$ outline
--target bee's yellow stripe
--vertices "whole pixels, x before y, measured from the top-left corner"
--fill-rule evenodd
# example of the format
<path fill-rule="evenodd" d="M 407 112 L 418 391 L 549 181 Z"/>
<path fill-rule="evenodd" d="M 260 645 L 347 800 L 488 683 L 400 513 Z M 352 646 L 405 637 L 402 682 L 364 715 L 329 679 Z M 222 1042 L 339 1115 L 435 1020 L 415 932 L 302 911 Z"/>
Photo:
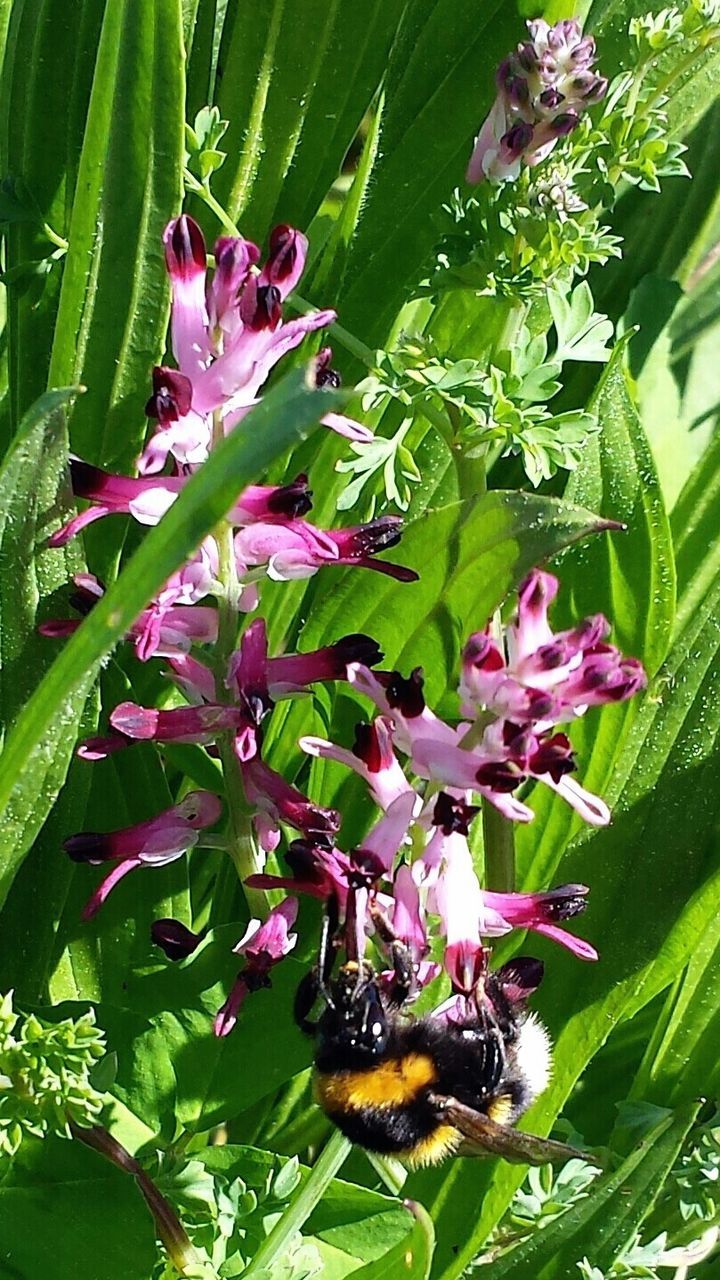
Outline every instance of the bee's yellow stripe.
<path fill-rule="evenodd" d="M 493 1098 L 489 1103 L 487 1107 L 487 1114 L 489 1118 L 497 1124 L 508 1125 L 512 1116 L 513 1108 L 512 1097 L 508 1094 L 502 1094 Z"/>
<path fill-rule="evenodd" d="M 383 1061 L 365 1071 L 344 1071 L 325 1074 L 320 1072 L 316 1079 L 317 1100 L 328 1112 L 360 1109 L 371 1106 L 381 1109 L 408 1104 L 413 1101 L 423 1088 L 436 1082 L 437 1078 L 436 1068 L 430 1056 L 417 1053 L 410 1053 L 400 1058 Z"/>
<path fill-rule="evenodd" d="M 426 1138 L 417 1143 L 413 1147 L 398 1153 L 400 1159 L 407 1162 L 412 1168 L 438 1163 L 446 1157 L 454 1153 L 462 1138 L 461 1133 L 451 1125 L 439 1124 L 437 1128 Z"/>

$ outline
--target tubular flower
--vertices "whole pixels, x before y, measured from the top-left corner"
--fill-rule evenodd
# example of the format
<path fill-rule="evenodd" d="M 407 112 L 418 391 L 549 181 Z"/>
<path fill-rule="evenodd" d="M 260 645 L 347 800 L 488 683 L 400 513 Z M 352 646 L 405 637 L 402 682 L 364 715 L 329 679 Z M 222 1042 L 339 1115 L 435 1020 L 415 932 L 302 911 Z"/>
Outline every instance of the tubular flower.
<path fill-rule="evenodd" d="M 161 866 L 176 860 L 199 842 L 199 832 L 215 823 L 220 817 L 222 806 L 218 797 L 207 791 L 198 791 L 189 794 L 180 802 L 148 821 L 106 834 L 86 832 L 71 836 L 64 841 L 64 848 L 73 861 L 94 864 L 111 862 L 115 865 L 90 898 L 83 911 L 83 919 L 88 920 L 96 914 L 115 885 L 132 870 L 141 866 Z"/>
<path fill-rule="evenodd" d="M 214 1024 L 215 1036 L 222 1037 L 228 1035 L 235 1025 L 240 1007 L 247 995 L 262 988 L 271 986 L 270 970 L 296 946 L 297 934 L 289 932 L 297 917 L 298 903 L 296 898 L 288 897 L 271 911 L 264 923 L 257 920 L 251 920 L 243 937 L 232 950 L 245 958 L 244 967 L 239 973 L 228 998 L 217 1014 Z"/>
<path fill-rule="evenodd" d="M 521 43 L 500 65 L 496 75 L 497 94 L 490 112 L 477 136 L 466 174 L 467 182 L 475 184 L 487 178 L 498 181 L 518 178 L 522 161 L 533 166 L 546 158 L 561 137 L 567 136 L 579 123 L 582 112 L 605 96 L 608 81 L 594 72 L 595 44 L 592 37 L 583 37 L 580 25 L 576 20 L 563 20 L 551 27 L 542 18 L 527 23 L 531 39 Z"/>

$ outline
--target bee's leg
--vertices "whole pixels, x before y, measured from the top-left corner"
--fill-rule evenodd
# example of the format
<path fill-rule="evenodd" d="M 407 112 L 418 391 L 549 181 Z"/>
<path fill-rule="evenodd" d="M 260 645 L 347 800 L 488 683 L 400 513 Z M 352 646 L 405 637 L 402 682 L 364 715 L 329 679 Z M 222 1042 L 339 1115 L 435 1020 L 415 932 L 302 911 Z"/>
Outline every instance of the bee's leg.
<path fill-rule="evenodd" d="M 329 984 L 335 959 L 336 947 L 336 935 L 338 927 L 339 916 L 337 899 L 334 895 L 328 899 L 323 917 L 317 964 L 301 981 L 297 989 L 294 1002 L 294 1017 L 297 1024 L 306 1034 L 314 1034 L 319 1023 L 308 1016 L 318 998 L 322 998 L 326 1004 L 333 1006 L 329 990 Z"/>
<path fill-rule="evenodd" d="M 410 999 L 415 990 L 415 976 L 413 962 L 409 947 L 397 937 L 385 912 L 374 902 L 369 909 L 378 936 L 390 958 L 394 973 L 394 978 L 388 996 L 390 1003 L 395 1006 L 400 1007 Z"/>

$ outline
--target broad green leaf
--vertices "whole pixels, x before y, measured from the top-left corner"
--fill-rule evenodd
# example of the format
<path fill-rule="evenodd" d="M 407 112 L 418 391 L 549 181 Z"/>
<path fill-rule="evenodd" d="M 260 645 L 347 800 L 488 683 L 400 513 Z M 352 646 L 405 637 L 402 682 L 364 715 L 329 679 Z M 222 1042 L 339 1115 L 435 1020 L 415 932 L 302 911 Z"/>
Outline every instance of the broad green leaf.
<path fill-rule="evenodd" d="M 26 220 L 12 223 L 7 232 L 4 271 L 8 273 L 8 331 L 11 413 L 8 429 L 13 433 L 23 415 L 45 388 L 64 265 L 62 242 L 67 237 L 95 63 L 98 36 L 105 6 L 104 0 L 75 0 L 71 6 L 60 0 L 26 0 L 11 7 L 0 92 L 0 178 L 9 178 L 27 211 Z M 55 387 L 75 381 L 72 373 L 55 378 Z M 49 239 L 46 226 L 56 239 Z"/>
<path fill-rule="evenodd" d="M 717 777 L 717 741 L 720 730 L 720 584 L 675 644 L 628 733 L 605 797 L 614 805 L 613 825 L 600 831 L 585 830 L 564 856 L 556 874 L 561 881 L 591 883 L 590 907 L 578 930 L 598 946 L 600 962 L 589 966 L 534 937 L 531 952 L 547 958 L 550 980 L 536 1003 L 555 1040 L 553 1081 L 522 1125 L 534 1132 L 547 1133 L 578 1079 L 618 1022 L 629 1018 L 675 980 L 693 954 L 699 937 L 715 923 L 720 905 L 720 873 L 709 849 L 720 811 Z M 459 1275 L 506 1210 L 521 1176 L 507 1165 L 481 1170 L 459 1162 L 447 1172 L 414 1175 L 405 1190 L 427 1205 L 437 1225 L 440 1255 L 436 1273 L 449 1280 Z M 625 1088 L 618 1080 L 616 1101 Z"/>
<path fill-rule="evenodd" d="M 0 723 L 6 733 L 54 656 L 53 644 L 37 635 L 37 624 L 53 615 L 55 595 L 72 574 L 84 568 L 78 544 L 59 551 L 46 546 L 48 537 L 71 512 L 65 488 L 67 448 L 66 409 L 77 390 L 68 388 L 46 393 L 28 410 L 0 470 L 0 599 L 2 610 L 2 636 L 0 646 Z"/>
<path fill-rule="evenodd" d="M 58 1280 L 77 1280 L 78 1275 L 98 1280 L 148 1280 L 156 1259 L 155 1230 L 151 1217 L 131 1176 L 115 1168 L 99 1155 L 76 1142 L 52 1137 L 42 1139 L 27 1138 L 0 1183 L 0 1257 L 5 1275 L 30 1280 L 42 1276 Z"/>
<path fill-rule="evenodd" d="M 718 512 L 720 501 L 720 435 L 716 435 L 690 476 L 673 510 L 671 522 L 675 547 L 678 578 L 678 597 L 677 626 L 679 630 L 688 623 L 708 592 L 720 566 L 720 543 L 718 539 Z"/>
<path fill-rule="evenodd" d="M 403 0 L 368 0 L 361 6 L 344 5 L 338 0 L 271 0 L 260 12 L 247 0 L 230 0 L 223 32 L 217 102 L 222 116 L 231 123 L 223 145 L 229 156 L 217 179 L 217 192 L 234 219 L 240 220 L 243 234 L 263 240 L 275 221 L 307 227 L 334 179 L 384 73 L 388 55 L 403 11 Z"/>
<path fill-rule="evenodd" d="M 64 780 L 76 734 L 79 712 L 97 674 L 101 661 L 115 646 L 147 602 L 227 512 L 244 486 L 260 477 L 271 460 L 312 429 L 319 415 L 341 402 L 342 396 L 309 390 L 304 372 L 296 370 L 279 383 L 210 457 L 157 527 L 151 530 L 119 578 L 66 645 L 25 706 L 6 744 L 0 788 L 0 808 L 5 816 L 0 851 L 0 901 L 4 900 L 14 875 Z"/>
<path fill-rule="evenodd" d="M 633 1085 L 631 1096 L 660 1105 L 675 1105 L 695 1097 L 717 1095 L 720 1078 L 717 1050 L 717 1040 L 720 1027 L 720 930 L 717 915 L 698 938 L 686 969 L 667 997 L 666 1008 L 658 1021 Z"/>
<path fill-rule="evenodd" d="M 342 323 L 371 346 L 382 344 L 409 288 L 417 282 L 436 237 L 432 215 L 462 180 L 475 136 L 491 104 L 495 89 L 494 73 L 499 62 L 522 37 L 525 26 L 514 7 L 492 0 L 483 5 L 459 5 L 453 0 L 439 0 L 430 7 L 425 0 L 410 0 L 391 50 L 385 84 L 386 102 L 376 161 L 348 263 L 340 302 Z"/>
<path fill-rule="evenodd" d="M 134 0 L 114 0 L 105 11 L 79 169 L 77 198 L 74 202 L 48 384 L 82 382 L 89 390 L 70 423 L 73 448 L 82 456 L 116 470 L 127 467 L 145 436 L 143 406 L 149 392 L 149 374 L 163 351 L 168 311 L 168 298 L 161 237 L 165 223 L 179 212 L 181 203 L 184 112 L 184 66 L 181 0 L 162 0 L 147 6 Z"/>
<path fill-rule="evenodd" d="M 656 672 L 668 649 L 673 625 L 675 598 L 675 577 L 671 537 L 652 457 L 629 390 L 622 347 L 607 367 L 591 405 L 598 418 L 601 432 L 587 441 L 580 465 L 566 485 L 566 496 L 626 525 L 628 532 L 606 535 L 566 552 L 558 567 L 561 588 L 553 616 L 555 627 L 571 626 L 585 616 L 603 612 L 612 625 L 612 640 L 627 654 L 640 658 L 651 675 Z M 583 826 L 570 808 L 548 790 L 536 788 L 531 803 L 537 814 L 535 823 L 517 833 L 519 880 L 526 887 L 549 886 L 570 837 Z M 625 738 L 636 716 L 637 701 L 591 710 L 572 726 L 571 737 L 578 756 L 578 770 L 584 784 L 604 796 L 614 775 Z"/>
<path fill-rule="evenodd" d="M 576 1280 L 578 1260 L 583 1256 L 605 1273 L 621 1253 L 632 1241 L 643 1219 L 651 1208 L 680 1151 L 685 1137 L 698 1111 L 698 1103 L 679 1111 L 674 1118 L 669 1115 L 643 1139 L 615 1173 L 596 1182 L 586 1198 L 498 1260 L 482 1269 L 488 1280 Z"/>

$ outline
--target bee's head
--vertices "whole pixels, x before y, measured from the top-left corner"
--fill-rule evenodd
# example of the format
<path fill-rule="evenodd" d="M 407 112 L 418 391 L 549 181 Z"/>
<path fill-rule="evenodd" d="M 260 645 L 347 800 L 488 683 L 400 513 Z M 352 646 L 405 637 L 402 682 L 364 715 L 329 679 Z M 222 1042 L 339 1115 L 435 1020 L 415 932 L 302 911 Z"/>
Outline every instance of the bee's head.
<path fill-rule="evenodd" d="M 360 967 L 356 962 L 349 962 L 342 966 L 331 984 L 330 993 L 331 999 L 321 1018 L 319 1028 L 321 1037 L 357 1056 L 358 1060 L 368 1061 L 378 1057 L 385 1051 L 390 1031 L 390 1025 L 372 967 L 365 961 Z"/>

